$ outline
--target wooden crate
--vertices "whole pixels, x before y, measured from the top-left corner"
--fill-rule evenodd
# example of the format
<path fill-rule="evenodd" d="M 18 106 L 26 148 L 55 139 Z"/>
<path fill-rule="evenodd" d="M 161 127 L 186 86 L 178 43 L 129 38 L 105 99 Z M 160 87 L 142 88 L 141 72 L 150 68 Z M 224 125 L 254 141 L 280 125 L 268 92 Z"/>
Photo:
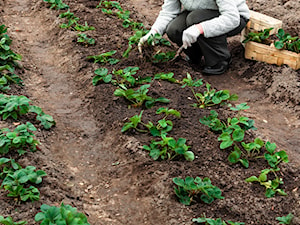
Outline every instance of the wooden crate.
<path fill-rule="evenodd" d="M 265 62 L 271 64 L 275 64 L 279 66 L 285 64 L 296 70 L 300 69 L 300 53 L 295 53 L 290 51 L 284 50 L 279 50 L 274 47 L 274 45 L 269 46 L 269 45 L 262 44 L 250 41 L 245 44 L 245 58 L 258 61 Z"/>
<path fill-rule="evenodd" d="M 250 11 L 250 18 L 245 28 L 242 30 L 241 35 L 241 41 L 242 43 L 244 39 L 245 41 L 245 36 L 249 34 L 248 33 L 256 31 L 259 32 L 272 27 L 275 28 L 269 32 L 271 35 L 277 33 L 280 28 L 282 28 L 282 21 L 255 11 L 251 10 Z"/>

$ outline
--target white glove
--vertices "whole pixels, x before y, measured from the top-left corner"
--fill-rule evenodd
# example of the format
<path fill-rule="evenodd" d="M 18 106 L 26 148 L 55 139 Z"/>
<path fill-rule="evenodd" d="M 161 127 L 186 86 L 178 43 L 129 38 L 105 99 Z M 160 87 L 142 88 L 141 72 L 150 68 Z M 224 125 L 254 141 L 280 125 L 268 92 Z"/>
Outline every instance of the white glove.
<path fill-rule="evenodd" d="M 159 32 L 155 31 L 157 30 L 151 29 L 148 33 L 139 40 L 138 47 L 139 52 L 142 53 L 142 46 L 148 39 L 151 35 L 154 35 Z"/>
<path fill-rule="evenodd" d="M 193 25 L 191 26 L 185 30 L 183 32 L 182 38 L 183 46 L 186 50 L 189 46 L 190 48 L 193 42 L 194 44 L 197 40 L 197 39 L 200 35 L 201 34 L 200 31 L 196 25 Z"/>

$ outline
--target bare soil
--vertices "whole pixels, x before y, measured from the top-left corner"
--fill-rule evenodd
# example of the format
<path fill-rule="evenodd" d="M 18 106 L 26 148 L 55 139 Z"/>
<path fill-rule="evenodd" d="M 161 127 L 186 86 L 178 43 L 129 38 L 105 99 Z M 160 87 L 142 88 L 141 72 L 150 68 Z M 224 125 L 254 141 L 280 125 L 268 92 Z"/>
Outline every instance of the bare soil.
<path fill-rule="evenodd" d="M 290 163 L 282 165 L 283 189 L 289 194 L 268 199 L 264 195 L 264 188 L 257 184 L 248 184 L 243 180 L 253 175 L 258 175 L 260 170 L 268 167 L 264 160 L 252 160 L 249 169 L 228 163 L 228 151 L 220 150 L 216 135 L 205 126 L 199 123 L 199 118 L 208 115 L 210 109 L 197 109 L 190 106 L 193 102 L 191 91 L 167 82 L 157 80 L 152 84 L 150 95 L 154 97 L 162 96 L 172 99 L 167 107 L 179 110 L 183 117 L 174 121 L 174 129 L 169 135 L 186 138 L 197 158 L 191 163 L 180 159 L 172 161 L 153 161 L 141 147 L 150 142 L 150 136 L 133 132 L 122 134 L 121 129 L 126 119 L 140 112 L 141 108 L 128 108 L 128 102 L 113 95 L 115 87 L 108 84 L 92 85 L 93 71 L 101 66 L 85 59 L 90 55 L 95 55 L 112 50 L 117 50 L 116 57 L 121 58 L 121 54 L 127 47 L 127 38 L 133 34 L 130 30 L 123 28 L 120 20 L 113 16 L 107 16 L 96 7 L 100 1 L 90 0 L 64 1 L 82 22 L 86 21 L 97 29 L 88 32 L 96 41 L 95 46 L 85 47 L 76 42 L 77 32 L 58 28 L 62 21 L 58 16 L 62 11 L 48 9 L 49 5 L 41 0 L 5 0 L 0 2 L 0 22 L 8 27 L 8 34 L 13 40 L 13 50 L 23 56 L 22 63 L 23 68 L 16 72 L 24 80 L 25 87 L 13 87 L 9 94 L 18 94 L 27 96 L 36 105 L 55 118 L 57 125 L 49 131 L 40 128 L 36 134 L 41 143 L 41 151 L 20 156 L 12 155 L 23 165 L 33 165 L 46 171 L 48 175 L 40 186 L 41 198 L 38 202 L 19 203 L 6 197 L 4 191 L 0 191 L 0 215 L 13 217 L 15 221 L 26 220 L 30 224 L 37 224 L 33 219 L 42 204 L 59 205 L 62 201 L 75 207 L 86 214 L 90 224 L 113 225 L 132 224 L 158 224 L 165 225 L 192 224 L 192 218 L 198 217 L 204 214 L 208 217 L 244 222 L 248 224 L 278 224 L 275 218 L 292 212 L 295 216 L 292 224 L 300 224 L 300 178 L 300 138 L 300 72 L 285 66 L 279 67 L 245 59 L 239 36 L 228 39 L 233 58 L 233 64 L 225 74 L 218 76 L 204 76 L 183 60 L 173 63 L 154 64 L 141 61 L 136 51 L 115 66 L 105 66 L 109 69 L 140 66 L 140 76 L 151 76 L 160 72 L 174 72 L 177 79 L 183 79 L 188 71 L 194 78 L 202 79 L 218 89 L 227 89 L 239 95 L 239 102 L 246 102 L 252 107 L 243 114 L 255 120 L 258 130 L 247 134 L 249 138 L 258 137 L 275 142 L 279 149 L 285 149 L 289 155 Z M 172 178 L 187 176 L 209 177 L 214 185 L 221 189 L 225 199 L 215 201 L 208 205 L 202 202 L 195 202 L 190 206 L 185 206 L 178 202 L 173 190 Z M 300 4 L 298 0 L 248 0 L 249 8 L 283 20 L 284 28 L 293 35 L 299 35 L 300 28 L 299 15 Z M 132 12 L 131 17 L 137 21 L 142 22 L 149 28 L 154 21 L 162 4 L 163 0 L 120 0 L 122 7 Z M 144 111 L 144 120 L 156 120 L 155 111 L 163 104 Z M 12 127 L 14 120 L 0 121 L 0 127 Z M 216 108 L 225 119 L 229 112 L 224 108 Z M 22 123 L 31 118 L 22 118 Z"/>

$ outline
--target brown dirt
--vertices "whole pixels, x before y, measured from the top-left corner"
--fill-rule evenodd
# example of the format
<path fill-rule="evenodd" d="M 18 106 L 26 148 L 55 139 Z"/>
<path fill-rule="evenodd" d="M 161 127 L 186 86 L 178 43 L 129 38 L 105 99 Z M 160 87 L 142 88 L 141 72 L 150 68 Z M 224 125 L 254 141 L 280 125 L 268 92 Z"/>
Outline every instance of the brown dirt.
<path fill-rule="evenodd" d="M 1 192 L 0 216 L 13 216 L 16 220 L 26 220 L 30 224 L 36 224 L 33 219 L 41 204 L 59 205 L 63 201 L 76 207 L 87 215 L 90 224 L 135 224 L 192 224 L 191 219 L 205 214 L 210 217 L 243 222 L 247 224 L 278 224 L 274 218 L 292 213 L 295 215 L 294 224 L 300 224 L 299 172 L 300 160 L 299 142 L 300 130 L 300 112 L 299 71 L 294 71 L 286 66 L 279 67 L 244 59 L 242 46 L 238 37 L 230 38 L 229 44 L 233 57 L 233 65 L 224 75 L 207 77 L 196 71 L 183 61 L 161 64 L 142 63 L 134 53 L 117 65 L 118 69 L 128 66 L 139 66 L 141 76 L 150 76 L 159 72 L 174 72 L 177 79 L 182 79 L 188 71 L 194 78 L 202 78 L 218 89 L 227 89 L 239 95 L 239 102 L 246 102 L 252 107 L 244 114 L 255 120 L 258 130 L 248 135 L 258 137 L 275 142 L 281 149 L 285 149 L 290 157 L 290 163 L 283 165 L 284 189 L 289 195 L 285 197 L 279 196 L 270 199 L 264 198 L 264 189 L 258 185 L 247 184 L 244 179 L 252 175 L 257 175 L 261 169 L 266 168 L 266 163 L 260 160 L 251 162 L 250 169 L 245 169 L 238 165 L 230 165 L 227 160 L 228 152 L 220 150 L 216 135 L 198 122 L 201 117 L 208 115 L 210 109 L 200 110 L 189 106 L 192 101 L 190 91 L 166 82 L 154 82 L 151 91 L 151 96 L 163 96 L 172 99 L 166 107 L 178 109 L 182 114 L 182 118 L 174 120 L 175 127 L 170 135 L 187 139 L 197 157 L 192 163 L 181 160 L 169 161 L 153 161 L 140 147 L 149 142 L 152 137 L 132 132 L 123 135 L 120 131 L 126 119 L 140 112 L 139 108 L 128 109 L 127 102 L 113 96 L 114 87 L 107 84 L 92 87 L 91 80 L 98 65 L 86 60 L 86 56 L 95 55 L 116 49 L 118 58 L 127 47 L 127 39 L 132 33 L 122 27 L 120 20 L 103 14 L 95 6 L 100 2 L 90 0 L 64 1 L 77 16 L 97 29 L 88 33 L 97 41 L 95 46 L 86 47 L 76 43 L 76 32 L 58 28 L 62 20 L 58 18 L 59 11 L 49 9 L 47 4 L 40 0 L 5 0 L 0 2 L 1 10 L 0 22 L 9 27 L 8 32 L 13 40 L 13 49 L 22 55 L 23 70 L 18 72 L 26 85 L 22 88 L 13 88 L 11 92 L 28 96 L 33 102 L 55 118 L 57 126 L 49 131 L 39 129 L 37 136 L 41 142 L 41 152 L 31 153 L 17 159 L 24 165 L 33 165 L 46 171 L 48 175 L 40 186 L 41 198 L 39 202 L 17 204 L 12 200 L 5 198 L 5 194 Z M 179 203 L 173 191 L 172 177 L 179 177 L 189 176 L 209 177 L 215 186 L 221 187 L 225 200 L 215 200 L 210 206 L 199 201 L 187 207 Z M 283 20 L 285 28 L 292 34 L 299 34 L 299 0 L 282 1 L 248 0 L 250 8 Z M 162 1 L 146 0 L 142 3 L 135 0 L 121 0 L 122 7 L 131 11 L 134 19 L 150 26 L 159 12 Z M 144 111 L 144 120 L 153 120 L 156 109 L 161 106 Z M 11 126 L 12 121 L 1 121 L 0 127 Z M 227 111 L 221 108 L 217 111 L 225 118 Z M 107 66 L 110 70 L 115 67 Z"/>

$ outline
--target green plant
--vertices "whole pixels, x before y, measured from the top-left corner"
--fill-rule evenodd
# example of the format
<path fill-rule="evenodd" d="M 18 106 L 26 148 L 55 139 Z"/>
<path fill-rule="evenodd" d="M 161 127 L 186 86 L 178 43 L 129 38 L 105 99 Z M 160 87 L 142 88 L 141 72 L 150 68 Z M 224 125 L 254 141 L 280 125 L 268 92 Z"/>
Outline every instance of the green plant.
<path fill-rule="evenodd" d="M 13 52 L 10 47 L 12 41 L 8 35 L 6 34 L 7 30 L 8 29 L 4 26 L 6 25 L 1 25 L 0 28 L 0 67 L 2 68 L 1 70 L 5 68 L 11 72 L 13 72 L 13 68 L 17 65 L 16 61 L 21 60 L 22 57 L 20 55 Z"/>
<path fill-rule="evenodd" d="M 176 141 L 173 137 L 167 137 L 165 133 L 161 135 L 161 140 L 158 141 L 152 140 L 149 146 L 144 144 L 143 148 L 151 153 L 148 154 L 155 160 L 157 160 L 160 158 L 164 160 L 165 159 L 173 160 L 175 157 L 180 156 L 184 156 L 184 158 L 188 161 L 193 161 L 195 157 L 193 152 L 188 150 L 191 146 L 186 145 L 186 139 L 182 138 L 180 138 Z"/>
<path fill-rule="evenodd" d="M 294 216 L 292 213 L 290 213 L 286 216 L 280 217 L 276 217 L 276 221 L 277 219 L 280 223 L 278 224 L 287 224 L 287 225 L 291 224 L 292 220 Z"/>
<path fill-rule="evenodd" d="M 35 216 L 35 221 L 39 222 L 40 221 L 41 221 L 40 225 L 55 225 L 53 224 L 62 225 L 90 225 L 87 220 L 86 216 L 82 213 L 78 212 L 77 209 L 69 205 L 64 205 L 64 203 L 61 203 L 60 207 L 52 206 L 51 206 L 44 204 L 41 207 L 41 212 L 37 213 Z"/>
<path fill-rule="evenodd" d="M 179 199 L 180 202 L 186 205 L 190 205 L 194 199 L 200 195 L 200 199 L 205 203 L 211 204 L 215 199 L 221 199 L 225 198 L 220 194 L 222 194 L 221 190 L 217 187 L 212 185 L 211 181 L 210 179 L 206 177 L 202 179 L 199 177 L 193 178 L 188 176 L 184 179 L 178 177 L 174 178 L 173 177 L 173 182 L 178 186 L 174 188 L 174 190 L 176 195 Z"/>
<path fill-rule="evenodd" d="M 44 2 L 49 2 L 47 3 L 51 4 L 50 9 L 54 8 L 57 9 L 65 9 L 70 7 L 68 5 L 63 3 L 62 0 L 44 0 Z"/>
<path fill-rule="evenodd" d="M 148 31 L 142 30 L 138 30 L 133 34 L 135 35 L 133 35 L 128 38 L 128 48 L 123 52 L 122 57 L 127 58 L 128 58 L 129 54 L 132 50 L 137 48 L 136 46 L 138 45 L 139 41 L 147 32 Z"/>
<path fill-rule="evenodd" d="M 40 107 L 32 105 L 30 105 L 30 101 L 27 97 L 23 96 L 9 95 L 0 94 L 0 116 L 2 116 L 2 119 L 5 120 L 10 117 L 16 120 L 18 117 L 28 113 L 35 113 L 36 115 L 36 120 L 40 121 L 44 128 L 48 129 L 55 125 L 55 121 L 53 120 L 52 116 L 45 114 Z"/>
<path fill-rule="evenodd" d="M 71 13 L 69 9 L 68 11 L 60 14 L 59 17 L 61 18 L 65 18 L 69 21 L 66 23 L 62 23 L 60 26 L 60 27 L 65 29 L 69 29 L 69 28 L 73 30 L 82 32 L 90 30 L 94 30 L 96 29 L 92 26 L 89 26 L 86 21 L 84 25 L 79 24 L 78 22 L 80 19 L 73 14 L 75 13 Z"/>
<path fill-rule="evenodd" d="M 77 42 L 80 43 L 87 45 L 94 45 L 95 43 L 95 39 L 91 38 L 89 38 L 86 34 L 82 33 L 77 34 L 78 38 L 77 37 Z"/>
<path fill-rule="evenodd" d="M 108 64 L 112 65 L 116 64 L 121 60 L 117 59 L 111 57 L 117 52 L 115 50 L 111 50 L 111 51 L 99 54 L 100 55 L 88 56 L 87 55 L 87 59 L 93 59 L 94 61 L 94 63 L 99 63 L 103 65 L 103 64 L 110 63 Z"/>
<path fill-rule="evenodd" d="M 149 132 L 154 136 L 160 136 L 165 135 L 170 131 L 171 131 L 173 127 L 173 123 L 171 120 L 167 120 L 167 118 L 171 115 L 180 118 L 181 114 L 177 110 L 173 109 L 170 109 L 162 107 L 156 111 L 156 114 L 164 114 L 164 116 L 162 119 L 158 120 L 157 125 L 154 125 L 154 123 L 150 121 L 147 123 L 142 122 L 142 116 L 143 110 L 139 115 L 135 115 L 129 119 L 131 121 L 125 123 L 121 131 L 124 132 L 130 129 L 134 129 L 138 131 L 139 132 Z M 139 128 L 139 124 L 140 125 L 146 128 L 147 130 Z"/>
<path fill-rule="evenodd" d="M 119 97 L 123 96 L 124 97 L 129 101 L 131 102 L 133 107 L 139 107 L 143 105 L 144 103 L 146 108 L 150 108 L 157 102 L 165 103 L 169 103 L 170 100 L 162 97 L 155 99 L 150 96 L 147 95 L 148 92 L 150 87 L 150 84 L 145 84 L 136 90 L 132 89 L 128 89 L 125 87 L 116 89 L 114 93 L 115 96 L 119 96 Z"/>
<path fill-rule="evenodd" d="M 269 39 L 270 35 L 270 31 L 274 29 L 275 28 L 269 28 L 267 29 L 262 30 L 264 31 L 256 32 L 251 32 L 247 35 L 245 37 L 245 41 L 244 39 L 243 43 L 246 43 L 250 41 L 254 41 L 255 42 L 268 44 L 270 43 Z"/>
<path fill-rule="evenodd" d="M 27 149 L 33 152 L 37 150 L 38 148 L 39 141 L 35 139 L 35 135 L 31 132 L 37 130 L 30 122 L 26 122 L 28 123 L 17 126 L 14 131 L 10 131 L 10 129 L 8 128 L 2 128 L 0 131 L 0 153 L 3 154 L 7 154 L 10 150 L 15 150 L 21 155 L 25 153 Z"/>
<path fill-rule="evenodd" d="M 242 225 L 246 224 L 242 222 L 233 222 L 229 220 L 228 221 L 224 221 L 220 218 L 214 219 L 210 218 L 206 218 L 205 216 L 203 217 L 195 218 L 191 221 L 195 222 L 200 223 L 207 225 Z"/>
<path fill-rule="evenodd" d="M 26 201 L 28 200 L 35 201 L 39 200 L 40 196 L 40 192 L 36 187 L 32 186 L 26 187 L 29 184 L 40 184 L 42 181 L 42 177 L 47 175 L 43 170 L 39 170 L 35 171 L 37 169 L 33 166 L 28 166 L 25 168 L 23 168 L 18 164 L 13 161 L 6 158 L 0 158 L 0 166 L 6 165 L 2 170 L 0 174 L 0 178 L 4 178 L 0 187 L 3 188 L 8 192 L 7 196 L 10 197 L 18 198 L 22 201 Z M 9 163 L 12 165 L 7 165 Z"/>
<path fill-rule="evenodd" d="M 292 37 L 290 34 L 286 33 L 285 32 L 281 27 L 278 31 L 279 32 L 275 35 L 280 39 L 274 42 L 274 46 L 278 49 L 285 49 L 294 52 L 299 53 L 300 51 L 300 39 L 298 36 Z"/>
<path fill-rule="evenodd" d="M 2 216 L 0 216 L 0 224 L 7 225 L 23 225 L 28 223 L 24 221 L 17 222 L 13 222 L 13 221 L 12 217 L 9 217 L 5 218 Z"/>
<path fill-rule="evenodd" d="M 154 75 L 154 79 L 164 80 L 168 81 L 172 83 L 178 83 L 179 85 L 180 81 L 174 78 L 173 79 L 174 73 L 170 72 L 171 73 L 167 73 L 161 72 L 163 73 L 159 73 Z"/>
<path fill-rule="evenodd" d="M 265 144 L 266 153 L 264 155 L 265 160 L 266 160 L 271 168 L 262 170 L 259 176 L 260 177 L 252 176 L 246 179 L 246 182 L 259 182 L 262 187 L 263 185 L 266 189 L 265 196 L 269 198 L 274 197 L 277 192 L 281 195 L 287 195 L 282 189 L 278 188 L 280 186 L 279 185 L 283 184 L 283 179 L 278 176 L 277 174 L 280 170 L 281 169 L 277 166 L 282 162 L 286 162 L 285 163 L 289 162 L 288 157 L 288 156 L 284 150 L 278 151 L 280 152 L 275 152 L 276 148 L 277 147 L 275 143 L 270 143 L 268 140 Z M 272 180 L 268 180 L 268 175 L 271 173 L 272 176 L 273 174 L 274 179 Z"/>

